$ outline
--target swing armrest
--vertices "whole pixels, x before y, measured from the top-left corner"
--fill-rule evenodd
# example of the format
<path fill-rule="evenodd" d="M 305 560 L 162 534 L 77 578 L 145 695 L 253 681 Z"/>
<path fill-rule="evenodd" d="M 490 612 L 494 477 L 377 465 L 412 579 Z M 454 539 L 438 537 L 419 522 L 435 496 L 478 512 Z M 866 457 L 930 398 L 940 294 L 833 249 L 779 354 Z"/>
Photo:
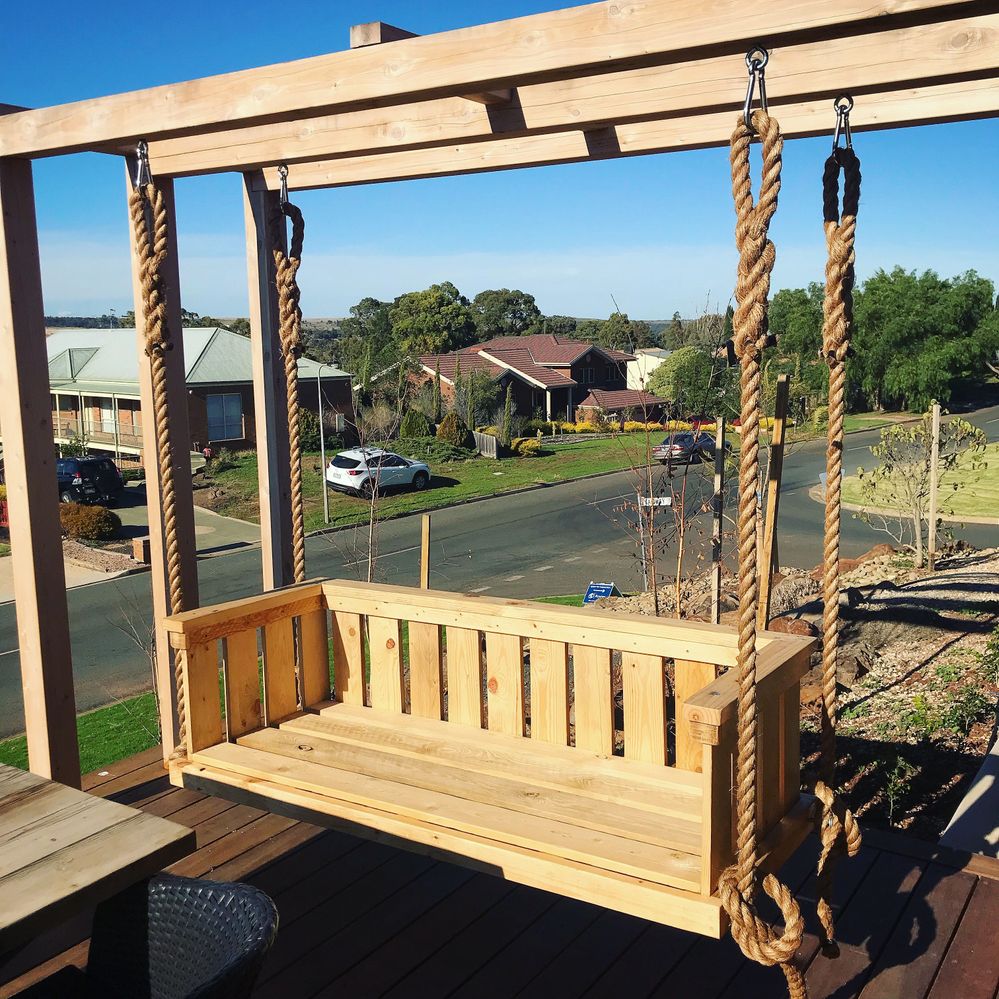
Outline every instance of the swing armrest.
<path fill-rule="evenodd" d="M 772 703 L 802 678 L 809 669 L 811 656 L 819 643 L 814 639 L 797 636 L 779 635 L 759 651 L 757 662 L 757 699 L 759 704 Z M 683 715 L 692 736 L 703 744 L 717 746 L 721 740 L 720 729 L 736 719 L 738 700 L 738 671 L 733 667 L 692 696 L 683 704 Z"/>

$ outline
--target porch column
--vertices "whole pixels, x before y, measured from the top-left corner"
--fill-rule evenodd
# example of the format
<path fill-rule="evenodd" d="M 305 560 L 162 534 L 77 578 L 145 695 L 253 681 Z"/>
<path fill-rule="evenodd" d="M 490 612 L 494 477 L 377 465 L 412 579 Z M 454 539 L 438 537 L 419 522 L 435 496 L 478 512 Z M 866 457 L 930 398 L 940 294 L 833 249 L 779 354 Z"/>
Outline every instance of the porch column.
<path fill-rule="evenodd" d="M 119 423 L 119 419 L 118 400 L 116 395 L 112 395 L 112 408 L 113 420 L 114 442 L 115 447 L 116 461 L 120 463 L 121 457 Z"/>
<path fill-rule="evenodd" d="M 55 411 L 54 432 L 55 436 L 61 436 L 61 417 L 59 397 L 58 392 L 53 392 L 52 397 L 54 398 L 55 404 L 54 413 Z"/>
<path fill-rule="evenodd" d="M 550 421 L 552 417 L 552 402 L 551 391 L 546 388 L 545 391 L 546 413 L 546 419 Z"/>
<path fill-rule="evenodd" d="M 64 565 L 63 561 L 44 318 L 31 161 L 0 158 L 0 423 L 2 427 L 18 638 L 29 765 L 34 773 L 79 788 L 80 764 L 76 733 L 76 713 Z"/>
<path fill-rule="evenodd" d="M 284 372 L 279 335 L 279 319 L 273 252 L 276 238 L 285 239 L 284 227 L 274 225 L 281 218 L 278 191 L 254 191 L 253 182 L 260 174 L 248 173 L 244 175 L 244 196 L 254 397 L 256 447 L 258 466 L 263 587 L 268 590 L 291 584 L 294 580 L 289 463 L 289 440 Z"/>
<path fill-rule="evenodd" d="M 165 760 L 174 750 L 178 737 L 176 701 L 177 697 L 172 654 L 162 620 L 171 612 L 162 503 L 162 491 L 149 360 L 145 352 L 145 319 L 143 294 L 139 284 L 134 229 L 129 223 L 142 419 L 142 445 L 149 527 L 157 692 L 160 708 L 162 746 Z M 185 370 L 173 181 L 160 179 L 156 183 L 163 195 L 168 217 L 169 241 L 165 267 L 167 322 L 173 345 L 165 354 L 169 419 L 174 447 L 172 459 L 176 499 L 176 525 L 187 610 L 199 604 L 191 472 L 189 418 Z M 135 172 L 134 163 L 130 157 L 126 164 L 126 191 L 130 192 Z"/>

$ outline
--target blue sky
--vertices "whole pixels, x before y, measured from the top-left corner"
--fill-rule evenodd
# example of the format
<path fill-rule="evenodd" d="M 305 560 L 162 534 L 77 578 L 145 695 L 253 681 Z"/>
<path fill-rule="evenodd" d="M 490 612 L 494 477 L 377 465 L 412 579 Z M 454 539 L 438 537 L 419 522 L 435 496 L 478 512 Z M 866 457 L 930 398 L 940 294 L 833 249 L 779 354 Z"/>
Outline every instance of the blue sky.
<path fill-rule="evenodd" d="M 385 298 L 449 279 L 470 297 L 483 288 L 509 286 L 533 292 L 545 312 L 600 316 L 613 309 L 612 297 L 633 317 L 658 318 L 724 305 L 730 296 L 736 262 L 727 150 L 721 149 L 297 194 L 307 218 L 306 258 L 301 273 L 304 312 L 312 316 L 337 316 L 366 294 Z M 428 0 L 341 0 L 279 4 L 254 0 L 179 0 L 158 11 L 106 0 L 87 5 L 49 0 L 43 6 L 7 4 L 0 61 L 0 101 L 31 106 L 54 104 L 308 56 L 347 47 L 349 25 L 379 19 L 425 33 L 572 5 L 565 0 Z M 999 284 L 999 185 L 999 119 L 857 135 L 856 147 L 863 162 L 863 196 L 857 246 L 860 277 L 880 267 L 933 268 L 947 277 L 973 267 Z M 36 162 L 35 176 L 47 313 L 95 314 L 132 308 L 121 163 L 109 156 L 79 155 Z M 177 187 L 184 307 L 217 316 L 247 314 L 241 187 L 238 175 L 179 180 Z M 819 181 L 828 138 L 787 143 L 780 207 L 771 231 L 778 250 L 774 287 L 799 286 L 822 277 L 824 258 Z M 778 52 L 768 74 L 771 93 L 780 92 Z"/>

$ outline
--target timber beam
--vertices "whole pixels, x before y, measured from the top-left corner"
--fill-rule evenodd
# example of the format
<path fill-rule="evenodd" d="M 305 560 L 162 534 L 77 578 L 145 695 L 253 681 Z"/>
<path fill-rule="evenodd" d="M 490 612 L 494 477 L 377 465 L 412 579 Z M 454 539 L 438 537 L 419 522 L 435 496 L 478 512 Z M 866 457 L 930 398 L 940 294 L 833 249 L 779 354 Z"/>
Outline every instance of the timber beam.
<path fill-rule="evenodd" d="M 740 108 L 746 74 L 742 60 L 728 55 L 662 66 L 521 86 L 512 105 L 485 108 L 458 98 L 446 98 L 404 105 L 221 131 L 150 143 L 150 158 L 154 175 L 179 176 L 375 154 L 399 150 L 520 137 L 560 131 L 583 131 L 601 127 Z M 789 45 L 772 53 L 770 80 L 771 100 L 784 102 L 814 100 L 818 109 L 828 113 L 833 96 L 845 91 L 863 97 L 864 111 L 876 113 L 880 102 L 897 102 L 896 88 L 954 81 L 999 72 L 999 13 L 860 36 Z M 717 138 L 727 140 L 728 127 Z"/>
<path fill-rule="evenodd" d="M 416 33 L 379 21 L 354 26 L 350 27 L 350 48 L 354 49 L 412 38 L 419 37 Z M 514 92 L 509 88 L 497 90 L 462 95 L 462 99 L 485 105 L 498 105 L 510 103 Z"/>
<path fill-rule="evenodd" d="M 289 173 L 289 187 L 296 191 L 588 161 L 727 145 L 739 113 L 727 111 L 689 117 L 626 124 L 579 132 L 560 132 L 439 147 L 406 150 L 296 165 Z M 927 87 L 911 87 L 880 98 L 873 107 L 868 108 L 860 94 L 850 120 L 853 133 L 911 125 L 999 116 L 999 78 L 991 78 Z M 804 102 L 784 104 L 771 99 L 771 110 L 779 120 L 785 138 L 831 135 L 834 119 L 831 103 Z M 275 167 L 258 174 L 257 187 L 277 190 L 280 185 Z"/>
<path fill-rule="evenodd" d="M 761 0 L 748 6 L 739 0 L 722 0 L 709 6 L 684 0 L 664 0 L 630 4 L 606 0 L 598 3 L 336 53 L 276 65 L 8 115 L 0 119 L 0 156 L 33 157 L 122 146 L 139 141 L 205 132 L 231 126 L 312 117 L 337 110 L 354 110 L 528 85 L 532 83 L 672 63 L 696 56 L 737 55 L 762 39 L 771 47 L 840 35 L 858 36 L 916 22 L 944 21 L 965 11 L 995 12 L 995 0 L 968 4 L 966 0 L 849 0 L 800 0 L 792 5 L 783 0 Z"/>

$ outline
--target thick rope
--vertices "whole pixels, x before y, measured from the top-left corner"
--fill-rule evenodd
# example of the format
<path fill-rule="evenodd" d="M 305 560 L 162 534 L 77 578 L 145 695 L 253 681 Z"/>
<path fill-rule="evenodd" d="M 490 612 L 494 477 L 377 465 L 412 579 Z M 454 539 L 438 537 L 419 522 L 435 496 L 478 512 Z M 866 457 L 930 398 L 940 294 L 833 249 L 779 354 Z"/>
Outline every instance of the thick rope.
<path fill-rule="evenodd" d="M 170 613 L 175 614 L 186 609 L 180 548 L 177 532 L 177 507 L 172 440 L 168 409 L 166 355 L 172 345 L 166 310 L 165 289 L 162 269 L 168 253 L 168 214 L 162 193 L 151 183 L 133 187 L 129 196 L 129 209 L 134 233 L 139 282 L 143 300 L 145 351 L 150 363 L 153 400 L 153 416 L 157 445 L 162 514 L 167 563 Z M 172 757 L 181 758 L 186 755 L 187 720 L 182 654 L 175 655 L 175 678 L 179 739 Z"/>
<path fill-rule="evenodd" d="M 746 956 L 765 965 L 780 964 L 792 999 L 805 999 L 807 993 L 802 976 L 792 961 L 801 941 L 804 926 L 800 910 L 790 891 L 771 874 L 764 881 L 764 890 L 780 907 L 785 923 L 781 935 L 759 916 L 755 908 L 757 853 L 757 757 L 758 723 L 756 693 L 757 673 L 757 506 L 761 389 L 760 355 L 768 341 L 767 304 L 775 252 L 767 231 L 778 204 L 783 142 L 779 125 L 765 110 L 754 111 L 751 130 L 740 115 L 731 139 L 731 169 L 737 221 L 736 240 L 739 256 L 732 344 L 741 367 L 741 439 L 738 506 L 739 610 L 738 615 L 738 695 L 736 773 L 736 863 L 720 875 L 719 894 L 732 923 L 732 934 Z M 763 171 L 758 202 L 754 204 L 749 163 L 751 142 L 757 134 L 762 142 Z"/>
<path fill-rule="evenodd" d="M 279 306 L 279 334 L 285 370 L 290 459 L 290 482 L 294 578 L 295 583 L 305 581 L 304 509 L 299 410 L 299 390 L 298 361 L 303 351 L 301 327 L 300 291 L 297 282 L 297 273 L 300 266 L 304 235 L 304 219 L 300 210 L 289 202 L 283 202 L 282 211 L 292 222 L 292 233 L 288 252 L 279 244 L 273 250 Z"/>
<path fill-rule="evenodd" d="M 823 174 L 823 215 L 828 254 L 826 269 L 822 355 L 829 367 L 829 420 L 826 459 L 826 488 L 824 533 L 822 695 L 820 778 L 814 790 L 822 806 L 819 828 L 822 849 L 818 865 L 818 913 L 823 933 L 822 945 L 827 954 L 836 955 L 831 899 L 833 867 L 843 853 L 854 857 L 861 845 L 860 829 L 853 815 L 837 801 L 834 790 L 836 783 L 837 670 L 839 650 L 840 547 L 842 462 L 846 384 L 846 368 L 852 320 L 855 253 L 854 247 L 861 178 L 859 160 L 851 148 L 836 148 L 826 162 Z M 845 175 L 842 212 L 839 203 L 839 171 Z"/>

